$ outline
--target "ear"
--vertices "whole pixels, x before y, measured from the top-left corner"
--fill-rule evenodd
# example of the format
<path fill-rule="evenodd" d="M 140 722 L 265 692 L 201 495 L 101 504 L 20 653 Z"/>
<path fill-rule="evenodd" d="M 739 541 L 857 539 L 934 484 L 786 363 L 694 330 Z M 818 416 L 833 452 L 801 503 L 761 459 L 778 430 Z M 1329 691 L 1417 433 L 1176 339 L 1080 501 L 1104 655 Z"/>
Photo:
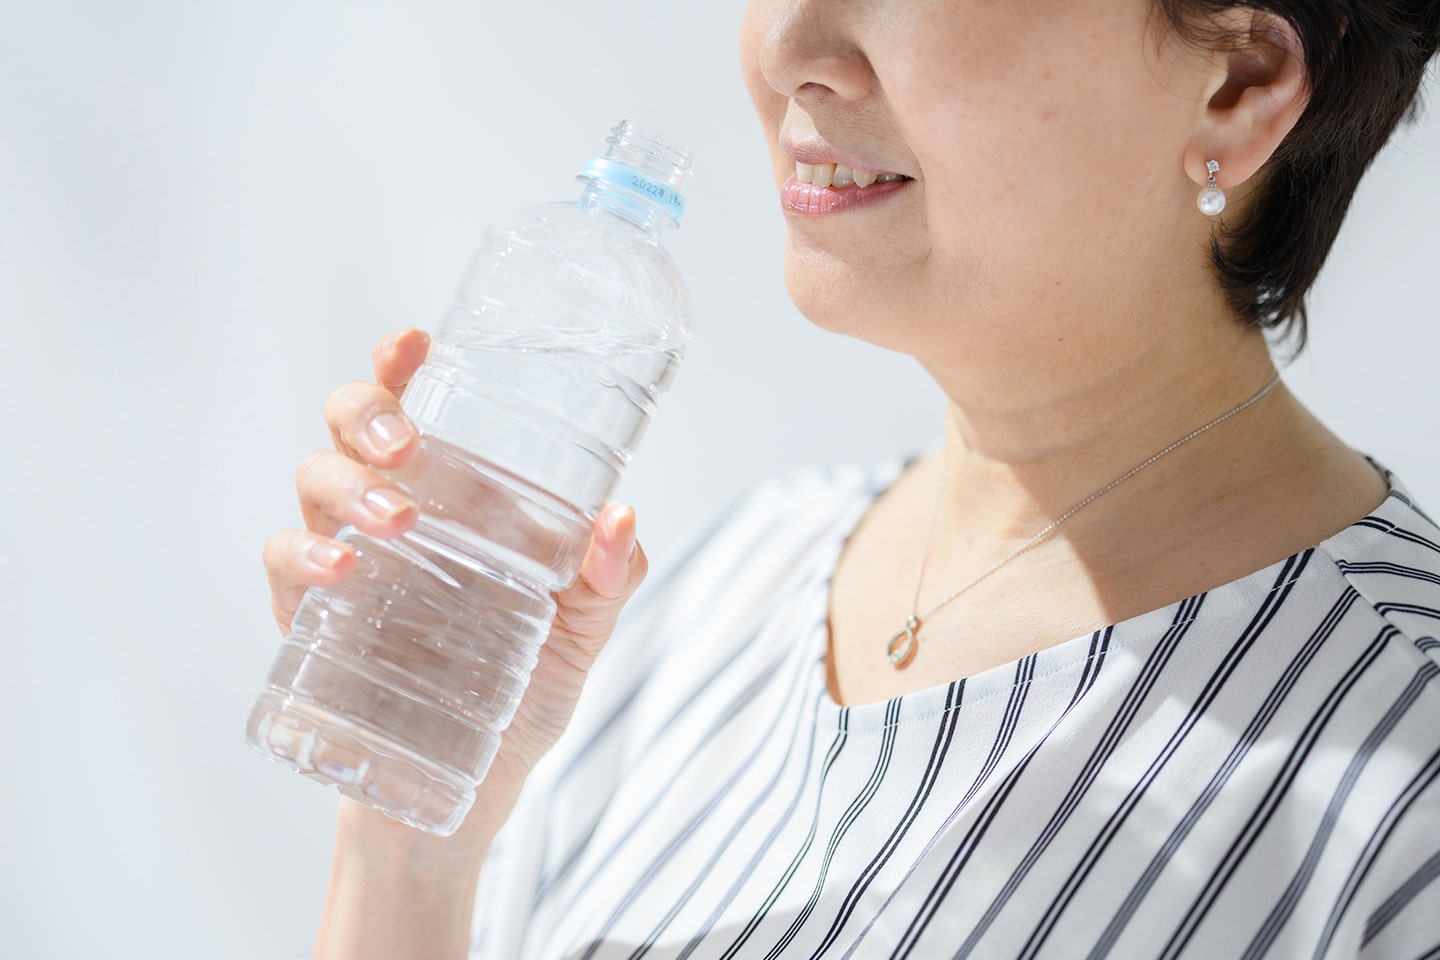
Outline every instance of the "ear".
<path fill-rule="evenodd" d="M 1202 111 L 1184 157 L 1185 172 L 1197 185 L 1207 183 L 1206 162 L 1214 158 L 1220 164 L 1216 183 L 1223 189 L 1246 182 L 1264 165 L 1301 116 L 1309 100 L 1308 76 L 1300 37 L 1288 21 L 1265 11 L 1234 7 L 1221 26 L 1238 39 L 1232 47 L 1216 51 L 1213 58 L 1214 69 Z"/>

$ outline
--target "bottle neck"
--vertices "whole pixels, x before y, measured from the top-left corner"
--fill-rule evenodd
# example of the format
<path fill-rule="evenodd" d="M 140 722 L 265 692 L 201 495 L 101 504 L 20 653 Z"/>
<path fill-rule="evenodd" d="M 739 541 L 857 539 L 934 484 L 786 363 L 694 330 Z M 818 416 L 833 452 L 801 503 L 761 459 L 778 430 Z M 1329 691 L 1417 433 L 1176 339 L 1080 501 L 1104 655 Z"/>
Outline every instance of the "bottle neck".
<path fill-rule="evenodd" d="M 674 220 L 658 204 L 650 203 L 624 191 L 608 189 L 597 183 L 585 188 L 579 199 L 580 208 L 593 216 L 615 216 L 638 227 L 650 243 L 660 243 L 662 232 L 669 226 L 674 226 Z"/>
<path fill-rule="evenodd" d="M 684 208 L 684 198 L 664 184 L 630 168 L 613 164 L 606 158 L 593 158 L 577 179 L 586 186 L 579 200 L 580 209 L 598 216 L 610 214 L 635 225 L 653 242 L 658 243 L 662 232 L 669 227 L 680 226 L 680 215 Z"/>
<path fill-rule="evenodd" d="M 607 140 L 610 146 L 605 155 L 590 157 L 576 178 L 585 188 L 580 201 L 581 208 L 593 214 L 612 214 L 639 227 L 652 242 L 659 243 L 659 233 L 665 228 L 678 226 L 685 210 L 685 199 L 679 190 L 688 175 L 690 154 L 667 147 L 657 136 L 644 134 L 632 124 L 621 123 Z"/>

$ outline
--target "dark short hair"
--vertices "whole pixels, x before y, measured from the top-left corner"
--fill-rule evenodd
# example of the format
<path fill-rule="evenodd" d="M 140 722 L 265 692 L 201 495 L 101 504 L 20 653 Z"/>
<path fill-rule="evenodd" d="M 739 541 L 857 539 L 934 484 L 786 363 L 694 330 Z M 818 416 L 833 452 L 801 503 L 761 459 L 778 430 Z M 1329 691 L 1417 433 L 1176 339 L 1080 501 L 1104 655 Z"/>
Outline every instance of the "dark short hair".
<path fill-rule="evenodd" d="M 1430 61 L 1440 43 L 1440 0 L 1157 0 L 1172 29 L 1185 40 L 1204 46 L 1245 42 L 1216 28 L 1216 14 L 1238 6 L 1267 12 L 1288 21 L 1298 33 L 1306 63 L 1310 97 L 1304 114 L 1260 172 L 1262 179 L 1247 215 L 1217 231 L 1211 246 L 1211 258 L 1232 305 L 1242 322 L 1279 333 L 1298 353 L 1306 341 L 1308 320 L 1305 299 L 1334 241 L 1361 176 L 1402 119 L 1413 120 L 1420 110 L 1420 88 Z"/>

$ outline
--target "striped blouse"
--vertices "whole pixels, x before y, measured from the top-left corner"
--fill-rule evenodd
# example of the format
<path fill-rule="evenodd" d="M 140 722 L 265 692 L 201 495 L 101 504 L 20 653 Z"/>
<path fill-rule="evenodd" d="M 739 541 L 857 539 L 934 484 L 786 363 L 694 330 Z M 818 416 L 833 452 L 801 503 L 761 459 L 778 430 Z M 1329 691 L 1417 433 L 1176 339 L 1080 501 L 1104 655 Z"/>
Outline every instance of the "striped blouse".
<path fill-rule="evenodd" d="M 973 676 L 880 703 L 840 708 L 826 692 L 827 584 L 848 532 L 902 467 L 894 461 L 874 467 L 803 471 L 762 485 L 730 507 L 641 590 L 592 678 L 571 729 L 533 777 L 483 872 L 472 956 L 489 960 L 623 958 L 1075 958 L 1440 957 L 1440 532 L 1391 476 L 1391 495 L 1370 515 L 1313 548 L 1229 584 Z"/>

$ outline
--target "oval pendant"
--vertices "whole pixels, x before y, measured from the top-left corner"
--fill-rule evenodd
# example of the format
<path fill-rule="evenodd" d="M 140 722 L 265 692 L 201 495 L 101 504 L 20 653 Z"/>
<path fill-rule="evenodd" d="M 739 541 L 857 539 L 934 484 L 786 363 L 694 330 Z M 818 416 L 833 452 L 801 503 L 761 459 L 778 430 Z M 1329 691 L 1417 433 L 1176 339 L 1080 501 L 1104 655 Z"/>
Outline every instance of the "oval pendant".
<path fill-rule="evenodd" d="M 887 644 L 885 651 L 885 659 L 898 670 L 904 668 L 912 660 L 918 645 L 917 632 L 921 625 L 919 619 L 913 614 L 907 617 L 905 629 L 893 636 Z"/>

